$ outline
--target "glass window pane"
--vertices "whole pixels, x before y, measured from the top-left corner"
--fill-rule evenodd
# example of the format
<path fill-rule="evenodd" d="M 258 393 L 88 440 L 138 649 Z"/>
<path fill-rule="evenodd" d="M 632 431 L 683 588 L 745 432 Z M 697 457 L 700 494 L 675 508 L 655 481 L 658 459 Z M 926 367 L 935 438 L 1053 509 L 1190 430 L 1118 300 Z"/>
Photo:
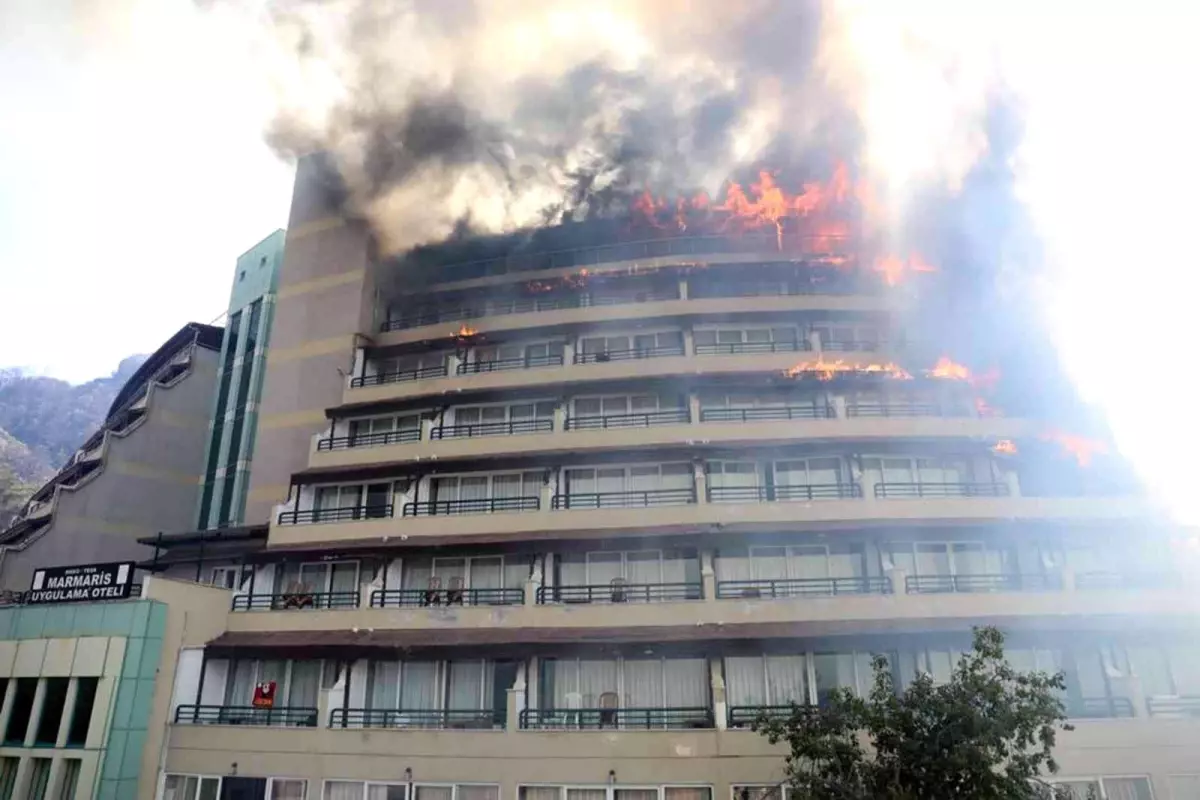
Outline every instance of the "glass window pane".
<path fill-rule="evenodd" d="M 581 398 L 574 401 L 574 412 L 576 416 L 597 416 L 601 415 L 601 398 Z"/>
<path fill-rule="evenodd" d="M 363 800 L 365 787 L 364 783 L 355 781 L 334 781 L 326 780 L 324 786 L 324 800 Z"/>
<path fill-rule="evenodd" d="M 304 800 L 306 787 L 306 781 L 300 780 L 294 780 L 272 779 L 270 796 L 271 800 Z"/>
<path fill-rule="evenodd" d="M 729 706 L 759 706 L 766 705 L 765 675 L 763 659 L 758 656 L 739 656 L 725 658 L 725 676 Z"/>
<path fill-rule="evenodd" d="M 773 705 L 785 705 L 791 702 L 803 704 L 808 703 L 807 684 L 807 659 L 801 655 L 793 656 L 766 656 L 766 666 L 769 703 Z"/>
<path fill-rule="evenodd" d="M 694 342 L 698 345 L 711 345 L 716 343 L 717 337 L 716 331 L 711 329 L 707 330 L 702 329 L 694 331 Z"/>

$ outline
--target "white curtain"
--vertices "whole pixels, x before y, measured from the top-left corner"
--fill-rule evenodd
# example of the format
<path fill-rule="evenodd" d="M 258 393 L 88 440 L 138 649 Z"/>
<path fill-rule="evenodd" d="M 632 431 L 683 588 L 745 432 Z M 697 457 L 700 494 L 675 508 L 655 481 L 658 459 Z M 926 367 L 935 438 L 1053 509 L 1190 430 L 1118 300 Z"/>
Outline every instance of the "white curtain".
<path fill-rule="evenodd" d="M 340 781 L 326 781 L 324 785 L 324 800 L 363 800 L 364 790 L 364 785 L 362 782 Z"/>
<path fill-rule="evenodd" d="M 306 782 L 303 780 L 289 780 L 273 779 L 271 786 L 271 793 L 270 800 L 305 800 Z"/>
<path fill-rule="evenodd" d="M 492 663 L 483 661 L 455 661 L 449 663 L 449 690 L 448 709 L 482 709 L 491 707 Z"/>
<path fill-rule="evenodd" d="M 495 785 L 463 784 L 457 785 L 457 796 L 456 800 L 499 800 L 499 787 Z"/>
<path fill-rule="evenodd" d="M 688 566 L 696 563 L 695 556 L 685 552 L 673 551 L 667 551 L 662 554 L 662 582 L 667 583 L 682 583 L 688 581 Z"/>
<path fill-rule="evenodd" d="M 586 585 L 587 581 L 587 571 L 586 556 L 582 554 L 566 554 L 559 559 L 559 574 L 561 585 L 569 586 Z"/>
<path fill-rule="evenodd" d="M 742 656 L 725 658 L 725 674 L 728 702 L 730 706 L 759 706 L 767 704 L 765 689 L 763 659 L 758 656 Z"/>
<path fill-rule="evenodd" d="M 710 679 L 707 659 L 702 658 L 680 659 L 665 659 L 664 664 L 665 708 L 692 708 L 708 706 Z"/>
<path fill-rule="evenodd" d="M 516 498 L 521 496 L 522 479 L 520 474 L 496 475 L 493 480 L 493 491 L 492 496 L 495 498 Z"/>
<path fill-rule="evenodd" d="M 787 577 L 787 569 L 786 548 L 780 547 L 751 548 L 752 567 L 755 579 L 783 579 Z"/>
<path fill-rule="evenodd" d="M 557 659 L 550 661 L 544 662 L 549 671 L 550 677 L 553 683 L 553 702 L 552 707 L 563 709 L 570 707 L 568 696 L 579 692 L 578 681 L 578 662 L 574 659 Z M 579 707 L 582 707 L 582 699 L 580 695 Z"/>
<path fill-rule="evenodd" d="M 606 800 L 606 789 L 593 789 L 575 788 L 567 787 L 567 800 Z"/>
<path fill-rule="evenodd" d="M 656 584 L 662 582 L 662 568 L 660 551 L 634 551 L 626 553 L 626 563 L 625 576 L 630 584 Z"/>
<path fill-rule="evenodd" d="M 246 659 L 240 659 L 234 662 L 234 667 L 228 681 L 226 691 L 225 704 L 233 706 L 247 706 L 251 704 L 256 677 L 257 667 L 257 661 Z"/>
<path fill-rule="evenodd" d="M 829 562 L 827 549 L 823 546 L 790 547 L 789 558 L 789 565 L 791 577 L 809 579 L 829 578 Z"/>
<path fill-rule="evenodd" d="M 632 659 L 624 661 L 624 707 L 635 708 L 663 708 L 663 674 L 662 661 L 658 659 Z"/>
<path fill-rule="evenodd" d="M 430 661 L 424 662 L 410 661 L 401 663 L 400 708 L 408 710 L 434 710 L 440 707 L 438 692 L 438 662 Z"/>
<path fill-rule="evenodd" d="M 584 708 L 600 708 L 600 696 L 607 692 L 617 692 L 618 688 L 617 664 L 616 660 L 579 660 L 579 690 Z"/>
<path fill-rule="evenodd" d="M 453 794 L 453 786 L 437 786 L 419 785 L 415 787 L 415 800 L 452 800 Z"/>
<path fill-rule="evenodd" d="M 587 554 L 587 584 L 601 586 L 610 584 L 612 580 L 623 576 L 622 553 L 618 552 L 595 552 Z"/>
<path fill-rule="evenodd" d="M 332 564 L 332 579 L 330 583 L 330 592 L 352 592 L 358 589 L 358 564 L 353 562 Z"/>
<path fill-rule="evenodd" d="M 459 499 L 466 500 L 471 500 L 484 499 L 488 497 L 488 477 L 465 477 L 460 479 L 459 492 Z"/>
<path fill-rule="evenodd" d="M 664 800 L 711 800 L 710 787 L 665 787 L 664 792 Z"/>
<path fill-rule="evenodd" d="M 719 551 L 714 562 L 714 567 L 717 581 L 739 581 L 751 579 L 751 566 L 748 554 L 745 550 Z"/>
<path fill-rule="evenodd" d="M 503 577 L 503 558 L 498 557 L 475 558 L 471 560 L 469 587 L 479 589 L 501 588 Z"/>
<path fill-rule="evenodd" d="M 372 663 L 371 668 L 369 697 L 368 701 L 370 709 L 385 710 L 393 710 L 397 708 L 400 670 L 399 662 L 391 661 L 385 662 L 380 661 Z"/>
<path fill-rule="evenodd" d="M 402 580 L 402 588 L 412 590 L 424 590 L 428 588 L 429 580 L 432 574 L 432 562 L 426 559 L 405 559 Z"/>
<path fill-rule="evenodd" d="M 368 784 L 367 789 L 366 800 L 406 800 L 407 790 L 407 786 L 403 784 Z"/>
<path fill-rule="evenodd" d="M 556 786 L 522 786 L 520 796 L 521 800 L 562 800 L 562 787 Z"/>
<path fill-rule="evenodd" d="M 619 788 L 614 791 L 615 800 L 657 800 L 658 792 L 656 789 L 623 789 Z"/>
<path fill-rule="evenodd" d="M 783 705 L 793 702 L 802 704 L 808 702 L 806 664 L 805 656 L 769 656 L 765 657 L 768 701 L 772 705 Z"/>
<path fill-rule="evenodd" d="M 306 660 L 302 661 L 293 661 L 292 666 L 287 704 L 291 707 L 316 708 L 321 672 L 321 662 L 317 660 Z"/>

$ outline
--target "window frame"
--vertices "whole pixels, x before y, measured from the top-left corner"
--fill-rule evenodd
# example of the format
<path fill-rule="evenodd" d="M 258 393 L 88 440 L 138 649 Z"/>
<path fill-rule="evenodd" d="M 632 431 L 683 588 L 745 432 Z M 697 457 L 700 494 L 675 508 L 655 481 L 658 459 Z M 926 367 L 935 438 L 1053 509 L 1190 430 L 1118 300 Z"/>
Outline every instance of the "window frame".
<path fill-rule="evenodd" d="M 196 797 L 192 800 L 199 800 L 201 784 L 206 780 L 215 780 L 217 784 L 216 797 L 219 798 L 222 781 L 222 776 L 218 775 L 191 773 L 167 772 L 164 770 L 160 777 L 158 791 L 156 795 L 157 800 L 165 800 L 166 796 L 166 785 L 167 779 L 171 777 L 190 778 L 197 778 L 197 790 Z"/>

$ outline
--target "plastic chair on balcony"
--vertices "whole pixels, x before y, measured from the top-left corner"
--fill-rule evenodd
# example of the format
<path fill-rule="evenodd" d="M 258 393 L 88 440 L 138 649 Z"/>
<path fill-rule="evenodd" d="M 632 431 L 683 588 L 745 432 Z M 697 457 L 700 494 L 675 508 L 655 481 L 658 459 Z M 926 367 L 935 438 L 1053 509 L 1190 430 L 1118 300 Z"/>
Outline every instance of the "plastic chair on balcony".
<path fill-rule="evenodd" d="M 450 578 L 446 599 L 446 605 L 464 605 L 465 593 L 465 579 L 461 576 L 454 576 Z"/>
<path fill-rule="evenodd" d="M 624 603 L 627 599 L 627 588 L 628 583 L 624 577 L 615 577 L 610 581 L 611 599 L 612 603 Z"/>
<path fill-rule="evenodd" d="M 306 584 L 298 581 L 291 583 L 283 596 L 283 609 L 302 609 L 314 607 L 314 598 Z"/>
<path fill-rule="evenodd" d="M 608 726 L 617 727 L 619 696 L 614 692 L 609 691 L 602 693 L 599 697 L 600 721 L 600 727 L 604 727 Z"/>
<path fill-rule="evenodd" d="M 441 578 L 436 576 L 432 576 L 428 578 L 427 587 L 422 597 L 421 605 L 425 606 L 437 606 L 441 604 Z"/>

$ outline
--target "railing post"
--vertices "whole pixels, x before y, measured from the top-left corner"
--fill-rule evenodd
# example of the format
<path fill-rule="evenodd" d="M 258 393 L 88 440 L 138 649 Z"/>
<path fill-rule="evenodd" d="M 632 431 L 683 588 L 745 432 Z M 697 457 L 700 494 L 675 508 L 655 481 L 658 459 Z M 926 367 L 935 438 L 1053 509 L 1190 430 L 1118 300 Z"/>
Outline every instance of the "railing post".
<path fill-rule="evenodd" d="M 699 554 L 700 560 L 700 570 L 702 582 L 702 596 L 705 601 L 715 601 L 717 598 L 715 574 L 713 559 L 714 553 L 712 550 L 701 550 Z"/>
<path fill-rule="evenodd" d="M 707 480 L 704 462 L 698 459 L 693 462 L 693 480 L 696 503 L 700 505 L 708 504 L 709 500 L 707 494 Z"/>
<path fill-rule="evenodd" d="M 905 570 L 894 567 L 887 571 L 887 575 L 891 582 L 893 595 L 903 595 L 907 593 L 907 574 Z"/>
<path fill-rule="evenodd" d="M 717 730 L 725 730 L 727 726 L 727 707 L 726 686 L 723 674 L 722 660 L 718 659 L 709 659 L 710 680 L 713 705 L 714 724 Z"/>
<path fill-rule="evenodd" d="M 847 419 L 847 407 L 845 395 L 830 395 L 831 405 L 834 411 L 834 417 L 837 419 Z"/>

